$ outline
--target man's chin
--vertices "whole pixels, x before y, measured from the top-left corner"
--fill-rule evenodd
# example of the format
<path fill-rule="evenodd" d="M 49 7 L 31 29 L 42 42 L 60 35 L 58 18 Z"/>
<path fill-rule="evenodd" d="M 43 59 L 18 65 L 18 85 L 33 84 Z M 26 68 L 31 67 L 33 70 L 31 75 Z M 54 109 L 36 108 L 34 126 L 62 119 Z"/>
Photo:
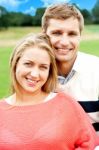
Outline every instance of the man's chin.
<path fill-rule="evenodd" d="M 69 57 L 64 57 L 66 58 L 61 57 L 57 57 L 56 60 L 60 62 L 66 62 L 71 60 L 71 58 Z"/>

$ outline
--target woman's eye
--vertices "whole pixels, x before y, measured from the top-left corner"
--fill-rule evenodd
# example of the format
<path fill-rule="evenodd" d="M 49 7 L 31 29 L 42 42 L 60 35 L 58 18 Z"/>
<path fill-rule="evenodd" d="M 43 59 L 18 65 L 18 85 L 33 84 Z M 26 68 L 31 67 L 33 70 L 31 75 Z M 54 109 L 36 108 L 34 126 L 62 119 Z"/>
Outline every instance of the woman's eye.
<path fill-rule="evenodd" d="M 24 63 L 25 66 L 32 66 L 32 64 L 28 62 Z"/>
<path fill-rule="evenodd" d="M 45 69 L 45 70 L 49 68 L 46 66 L 42 66 L 39 68 L 44 69 Z"/>

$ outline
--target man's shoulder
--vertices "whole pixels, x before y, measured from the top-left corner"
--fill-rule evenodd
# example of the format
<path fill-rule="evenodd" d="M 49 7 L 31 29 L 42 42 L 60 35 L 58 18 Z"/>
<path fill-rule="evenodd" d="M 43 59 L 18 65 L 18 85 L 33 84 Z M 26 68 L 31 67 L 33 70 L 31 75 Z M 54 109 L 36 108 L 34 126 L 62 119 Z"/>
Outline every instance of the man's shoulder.
<path fill-rule="evenodd" d="M 90 60 L 94 60 L 99 61 L 99 57 L 94 55 L 82 52 L 78 52 L 78 57 L 80 57 L 84 59 Z"/>
<path fill-rule="evenodd" d="M 85 66 L 85 64 L 91 66 L 91 64 L 93 68 L 93 65 L 97 65 L 95 66 L 99 65 L 99 57 L 94 55 L 89 54 L 81 52 L 78 52 L 77 61 L 78 61 L 84 64 Z"/>
<path fill-rule="evenodd" d="M 99 64 L 99 57 L 98 57 L 94 55 L 89 54 L 81 52 L 78 52 L 78 54 L 74 64 L 74 69 L 75 67 L 77 71 L 78 70 L 81 72 L 87 72 L 85 71 L 90 72 L 96 72 L 98 70 Z"/>

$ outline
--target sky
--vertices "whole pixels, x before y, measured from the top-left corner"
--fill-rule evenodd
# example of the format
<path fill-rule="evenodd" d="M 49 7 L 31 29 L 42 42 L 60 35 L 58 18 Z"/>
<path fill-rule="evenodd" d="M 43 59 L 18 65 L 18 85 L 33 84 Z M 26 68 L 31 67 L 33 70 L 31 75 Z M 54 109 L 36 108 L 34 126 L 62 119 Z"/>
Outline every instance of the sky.
<path fill-rule="evenodd" d="M 35 13 L 37 8 L 46 7 L 52 4 L 56 3 L 60 2 L 59 3 L 63 2 L 61 3 L 65 2 L 74 3 L 80 7 L 82 9 L 86 9 L 91 10 L 94 6 L 96 2 L 96 0 L 0 0 L 0 6 L 1 6 L 5 7 L 8 11 L 21 12 L 28 14 L 35 15 Z"/>

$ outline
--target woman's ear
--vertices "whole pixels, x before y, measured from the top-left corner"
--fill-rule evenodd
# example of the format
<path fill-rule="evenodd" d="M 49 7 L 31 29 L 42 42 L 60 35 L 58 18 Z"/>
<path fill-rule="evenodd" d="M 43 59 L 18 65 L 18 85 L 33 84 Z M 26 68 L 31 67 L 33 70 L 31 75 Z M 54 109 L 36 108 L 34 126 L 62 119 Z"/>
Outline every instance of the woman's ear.
<path fill-rule="evenodd" d="M 58 82 L 57 81 L 56 89 L 53 91 L 56 92 L 56 93 L 65 91 L 64 85 L 63 85 Z"/>

